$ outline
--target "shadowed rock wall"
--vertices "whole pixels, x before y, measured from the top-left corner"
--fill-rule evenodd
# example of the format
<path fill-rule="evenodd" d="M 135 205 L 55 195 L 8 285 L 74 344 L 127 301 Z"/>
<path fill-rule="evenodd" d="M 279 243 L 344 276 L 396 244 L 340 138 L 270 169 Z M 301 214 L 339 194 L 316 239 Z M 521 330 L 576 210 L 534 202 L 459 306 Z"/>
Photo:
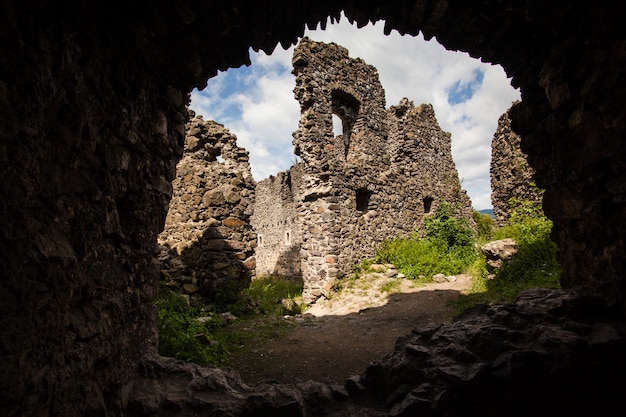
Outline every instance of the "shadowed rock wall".
<path fill-rule="evenodd" d="M 28 13 L 18 4 L 3 5 L 0 83 L 0 191 L 0 364 L 0 408 L 5 416 L 113 415 L 120 412 L 138 363 L 156 348 L 155 310 L 152 304 L 159 269 L 154 262 L 157 234 L 163 229 L 176 163 L 182 154 L 187 95 L 169 85 L 137 53 L 137 45 L 129 41 L 129 27 L 121 23 L 118 30 L 105 30 L 107 20 L 96 23 L 95 16 L 81 15 L 81 8 L 71 11 L 28 4 Z"/>
<path fill-rule="evenodd" d="M 626 227 L 626 119 L 626 42 L 621 4 L 610 0 L 496 3 L 489 1 L 436 0 L 421 2 L 406 0 L 361 2 L 328 0 L 255 2 L 155 1 L 148 3 L 130 2 L 116 8 L 107 3 L 72 1 L 56 4 L 36 0 L 25 2 L 4 0 L 0 17 L 0 300 L 0 407 L 6 415 L 120 415 L 141 359 L 155 350 L 155 316 L 151 302 L 156 286 L 155 241 L 164 224 L 176 164 L 183 151 L 186 95 L 219 71 L 249 63 L 248 48 L 272 51 L 277 43 L 294 44 L 306 24 L 314 25 L 344 10 L 349 19 L 362 26 L 373 20 L 386 19 L 385 31 L 434 37 L 448 49 L 465 51 L 488 62 L 502 64 L 524 100 L 510 111 L 513 130 L 522 137 L 521 147 L 536 172 L 537 186 L 544 188 L 543 211 L 554 221 L 553 236 L 560 247 L 563 286 L 591 291 L 626 312 L 626 264 L 624 235 Z M 243 415 L 270 408 L 259 394 L 248 401 Z M 607 350 L 592 360 L 619 360 L 623 349 Z M 532 363 L 520 357 L 517 368 L 533 375 Z M 294 402 L 288 402 L 282 410 L 292 410 Z"/>

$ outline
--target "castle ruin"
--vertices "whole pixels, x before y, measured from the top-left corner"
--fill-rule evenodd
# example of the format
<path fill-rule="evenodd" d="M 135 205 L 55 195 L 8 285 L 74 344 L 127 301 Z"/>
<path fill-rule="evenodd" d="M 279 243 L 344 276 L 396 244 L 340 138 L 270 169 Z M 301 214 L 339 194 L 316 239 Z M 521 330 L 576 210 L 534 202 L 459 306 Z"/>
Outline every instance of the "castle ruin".
<path fill-rule="evenodd" d="M 441 199 L 462 206 L 462 215 L 471 221 L 471 202 L 462 188 L 451 156 L 450 134 L 440 129 L 431 104 L 416 106 L 406 99 L 386 110 L 384 92 L 375 68 L 358 58 L 350 58 L 347 49 L 334 43 L 327 44 L 303 38 L 294 51 L 292 63 L 296 78 L 295 97 L 300 102 L 301 114 L 298 130 L 293 133 L 295 152 L 302 160 L 287 171 L 260 182 L 256 189 L 256 202 L 251 222 L 258 236 L 256 252 L 257 275 L 274 274 L 292 276 L 301 273 L 304 284 L 303 300 L 310 303 L 328 292 L 337 278 L 350 273 L 353 264 L 374 255 L 377 244 L 386 239 L 424 229 L 424 217 L 434 213 Z M 341 119 L 343 130 L 337 137 L 333 132 L 333 114 Z"/>
<path fill-rule="evenodd" d="M 535 185 L 533 178 L 535 171 L 529 166 L 526 155 L 521 148 L 521 137 L 515 133 L 511 127 L 511 121 L 509 117 L 509 110 L 499 117 L 497 129 L 492 139 L 491 148 L 490 176 L 492 193 L 491 200 L 496 221 L 500 225 L 506 224 L 511 213 L 511 199 L 523 200 L 531 202 L 537 207 L 541 207 L 543 191 Z"/>
<path fill-rule="evenodd" d="M 163 231 L 158 238 L 161 250 L 159 258 L 162 269 L 167 275 L 167 285 L 174 290 L 189 296 L 192 303 L 201 303 L 214 298 L 218 290 L 228 287 L 235 292 L 247 286 L 250 276 L 254 271 L 254 249 L 256 238 L 249 221 L 253 208 L 255 183 L 252 177 L 247 150 L 237 146 L 235 135 L 216 122 L 203 120 L 191 113 L 191 120 L 187 123 L 183 157 L 176 167 L 176 176 L 173 181 L 173 193 Z"/>

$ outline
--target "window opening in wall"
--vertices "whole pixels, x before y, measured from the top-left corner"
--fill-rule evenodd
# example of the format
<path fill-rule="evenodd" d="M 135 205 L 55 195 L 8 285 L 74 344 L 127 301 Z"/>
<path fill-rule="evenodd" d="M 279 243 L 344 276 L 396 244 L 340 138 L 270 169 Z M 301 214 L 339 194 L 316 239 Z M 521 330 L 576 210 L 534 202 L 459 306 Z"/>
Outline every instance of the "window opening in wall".
<path fill-rule="evenodd" d="M 336 114 L 332 114 L 333 130 L 333 134 L 335 137 L 344 135 L 343 134 L 343 123 L 341 119 Z"/>
<path fill-rule="evenodd" d="M 364 188 L 356 190 L 356 211 L 364 212 L 368 210 L 368 208 L 372 194 L 372 192 Z"/>
<path fill-rule="evenodd" d="M 332 106 L 332 111 L 334 115 L 338 116 L 342 123 L 342 131 L 345 157 L 347 156 L 350 143 L 350 139 L 354 125 L 359 113 L 360 103 L 354 96 L 344 91 L 335 89 L 331 92 Z"/>
<path fill-rule="evenodd" d="M 262 235 L 258 235 L 257 238 L 257 242 L 259 247 L 263 247 L 264 243 L 264 240 Z"/>
<path fill-rule="evenodd" d="M 432 197 L 424 197 L 423 200 L 423 206 L 424 214 L 426 214 L 430 213 L 432 208 L 432 204 L 434 200 Z"/>
<path fill-rule="evenodd" d="M 291 245 L 291 233 L 290 231 L 286 231 L 285 233 L 285 237 L 284 242 L 285 240 L 285 245 Z"/>

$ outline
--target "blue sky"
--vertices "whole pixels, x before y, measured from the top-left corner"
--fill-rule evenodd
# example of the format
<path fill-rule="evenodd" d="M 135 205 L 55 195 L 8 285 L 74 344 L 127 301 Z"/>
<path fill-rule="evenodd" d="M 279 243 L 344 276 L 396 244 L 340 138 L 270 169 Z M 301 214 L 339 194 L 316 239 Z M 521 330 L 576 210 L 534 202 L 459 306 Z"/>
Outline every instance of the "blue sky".
<path fill-rule="evenodd" d="M 491 208 L 490 193 L 489 166 L 492 137 L 496 129 L 498 117 L 509 108 L 512 102 L 519 99 L 519 92 L 514 90 L 501 67 L 483 63 L 463 53 L 447 51 L 434 40 L 426 41 L 421 37 L 400 36 L 396 31 L 385 37 L 382 22 L 358 29 L 344 18 L 338 23 L 328 24 L 326 30 L 309 30 L 304 34 L 317 41 L 335 42 L 349 49 L 350 57 L 359 57 L 377 68 L 386 96 L 387 107 L 397 104 L 404 96 L 418 104 L 432 103 L 441 128 L 452 134 L 452 152 L 463 187 L 468 193 L 475 209 Z M 295 159 L 291 133 L 297 129 L 299 117 L 299 106 L 293 95 L 295 80 L 291 72 L 292 48 L 284 51 L 279 45 L 272 55 L 250 51 L 252 65 L 222 72 L 210 80 L 203 91 L 192 93 L 191 108 L 206 119 L 213 119 L 223 124 L 238 136 L 238 144 L 249 150 L 254 179 L 260 180 L 289 168 Z"/>

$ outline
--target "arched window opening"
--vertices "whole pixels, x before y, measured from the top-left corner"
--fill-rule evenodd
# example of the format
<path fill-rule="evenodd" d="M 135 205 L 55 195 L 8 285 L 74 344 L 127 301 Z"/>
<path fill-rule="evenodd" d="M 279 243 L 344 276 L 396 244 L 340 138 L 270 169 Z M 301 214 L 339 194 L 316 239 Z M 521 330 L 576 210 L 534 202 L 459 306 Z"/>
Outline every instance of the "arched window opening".
<path fill-rule="evenodd" d="M 350 143 L 350 138 L 354 125 L 359 113 L 360 103 L 353 95 L 341 90 L 336 89 L 331 92 L 332 104 L 332 111 L 334 115 L 338 116 L 342 123 L 342 131 L 345 157 L 347 156 Z"/>

